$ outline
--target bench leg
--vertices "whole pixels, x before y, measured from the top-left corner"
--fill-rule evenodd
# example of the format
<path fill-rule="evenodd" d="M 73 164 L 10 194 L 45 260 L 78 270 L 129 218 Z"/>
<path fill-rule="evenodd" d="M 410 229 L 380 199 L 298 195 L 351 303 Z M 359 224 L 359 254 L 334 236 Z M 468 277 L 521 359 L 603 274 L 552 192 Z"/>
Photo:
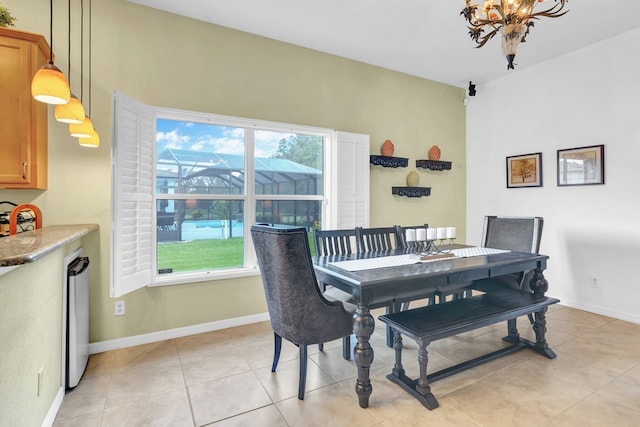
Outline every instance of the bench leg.
<path fill-rule="evenodd" d="M 427 375 L 428 354 L 427 347 L 430 343 L 429 339 L 421 338 L 416 340 L 419 346 L 418 354 L 419 372 L 419 378 L 415 388 L 417 393 L 422 396 L 421 403 L 429 409 L 431 410 L 436 408 L 440 405 L 432 393 L 428 382 Z"/>
<path fill-rule="evenodd" d="M 403 342 L 401 334 L 397 331 L 393 330 L 394 341 L 395 359 L 395 364 L 392 370 L 393 375 L 400 378 L 405 377 L 405 371 L 402 365 L 402 354 Z"/>

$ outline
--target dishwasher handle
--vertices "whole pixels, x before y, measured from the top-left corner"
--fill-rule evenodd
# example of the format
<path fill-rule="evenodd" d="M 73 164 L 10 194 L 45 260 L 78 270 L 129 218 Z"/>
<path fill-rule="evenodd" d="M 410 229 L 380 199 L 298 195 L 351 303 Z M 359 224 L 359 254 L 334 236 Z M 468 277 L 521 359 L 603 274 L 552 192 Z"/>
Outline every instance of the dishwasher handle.
<path fill-rule="evenodd" d="M 78 257 L 69 265 L 68 270 L 68 276 L 77 276 L 81 274 L 88 268 L 89 264 L 89 257 Z"/>

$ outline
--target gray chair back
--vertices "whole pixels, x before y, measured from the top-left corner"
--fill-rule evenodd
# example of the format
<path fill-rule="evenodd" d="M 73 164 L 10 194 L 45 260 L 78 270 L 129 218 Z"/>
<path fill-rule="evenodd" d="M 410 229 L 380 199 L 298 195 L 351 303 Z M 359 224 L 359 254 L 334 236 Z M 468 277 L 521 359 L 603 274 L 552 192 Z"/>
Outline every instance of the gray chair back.
<path fill-rule="evenodd" d="M 251 227 L 251 234 L 255 249 L 260 270 L 272 327 L 276 334 L 298 345 L 320 344 L 350 335 L 352 330 L 352 318 L 340 302 L 330 302 L 322 296 L 317 284 L 305 228 L 282 225 L 266 225 L 256 224 Z"/>
<path fill-rule="evenodd" d="M 543 218 L 539 217 L 517 217 L 495 216 L 486 216 L 484 221 L 483 242 L 484 247 L 530 253 L 538 254 L 541 240 L 543 224 Z M 514 274 L 509 274 L 488 280 L 496 283 L 500 282 L 514 288 L 526 291 L 530 291 L 529 282 L 533 274 L 532 270 Z M 477 285 L 473 288 L 480 289 Z"/>
<path fill-rule="evenodd" d="M 496 216 L 486 216 L 484 222 L 482 246 L 491 248 L 538 254 L 539 250 L 542 233 L 543 223 L 543 218 L 539 217 L 518 217 Z"/>

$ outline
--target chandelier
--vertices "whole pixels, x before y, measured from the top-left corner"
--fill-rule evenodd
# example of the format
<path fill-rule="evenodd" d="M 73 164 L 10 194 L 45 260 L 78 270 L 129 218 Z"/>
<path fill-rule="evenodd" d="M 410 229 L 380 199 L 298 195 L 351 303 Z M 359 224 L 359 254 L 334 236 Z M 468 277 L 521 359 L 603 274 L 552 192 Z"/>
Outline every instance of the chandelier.
<path fill-rule="evenodd" d="M 569 10 L 562 11 L 569 0 L 554 0 L 553 6 L 547 9 L 534 12 L 534 7 L 545 0 L 486 0 L 482 7 L 470 0 L 466 0 L 466 6 L 461 13 L 468 22 L 469 35 L 477 44 L 477 48 L 482 47 L 499 32 L 502 40 L 502 48 L 507 60 L 507 69 L 514 69 L 514 59 L 520 42 L 525 42 L 530 29 L 540 17 L 556 18 L 565 15 Z"/>

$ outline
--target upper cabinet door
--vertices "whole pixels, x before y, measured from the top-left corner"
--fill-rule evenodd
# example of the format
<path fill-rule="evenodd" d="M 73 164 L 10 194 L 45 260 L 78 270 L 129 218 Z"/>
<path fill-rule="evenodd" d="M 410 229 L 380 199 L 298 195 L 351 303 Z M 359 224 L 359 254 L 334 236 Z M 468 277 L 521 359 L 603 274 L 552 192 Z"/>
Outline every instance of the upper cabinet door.
<path fill-rule="evenodd" d="M 47 189 L 47 105 L 34 100 L 31 96 L 31 79 L 38 69 L 45 65 L 48 59 L 48 46 L 42 36 L 0 27 L 0 94 L 0 112 L 0 184 L 1 188 Z"/>

